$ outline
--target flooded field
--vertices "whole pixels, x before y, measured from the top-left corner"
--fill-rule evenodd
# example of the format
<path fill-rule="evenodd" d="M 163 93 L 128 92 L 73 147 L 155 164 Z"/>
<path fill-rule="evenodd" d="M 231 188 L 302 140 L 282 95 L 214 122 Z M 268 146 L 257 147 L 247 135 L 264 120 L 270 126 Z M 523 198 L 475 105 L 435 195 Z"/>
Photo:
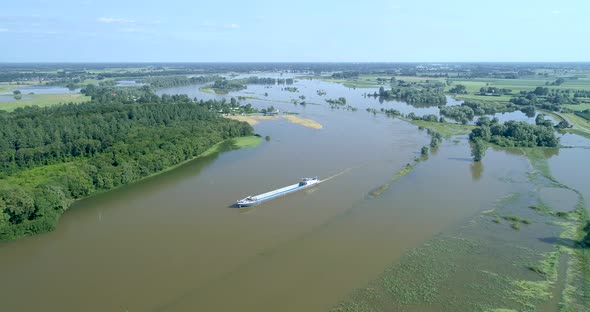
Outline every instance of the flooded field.
<path fill-rule="evenodd" d="M 436 311 L 471 311 L 497 308 L 534 309 L 522 302 L 535 302 L 542 311 L 554 311 L 566 286 L 566 268 L 575 255 L 554 247 L 569 219 L 531 209 L 544 203 L 555 212 L 571 212 L 580 204 L 578 193 L 587 194 L 590 185 L 575 165 L 590 156 L 587 142 L 576 136 L 564 139 L 578 147 L 546 152 L 552 176 L 564 185 L 558 185 L 546 176 L 535 177 L 535 163 L 517 151 L 489 149 L 483 163 L 473 164 L 466 135 L 448 139 L 398 181 L 391 181 L 394 176 L 419 156 L 421 147 L 430 143 L 430 137 L 415 126 L 401 120 L 367 113 L 365 108 L 393 108 L 403 113 L 438 114 L 438 108 L 365 97 L 375 89 L 355 89 L 317 80 L 300 80 L 293 85 L 299 92 L 284 91 L 284 86 L 255 86 L 224 96 L 202 92 L 198 85 L 159 90 L 159 94 L 183 93 L 202 100 L 242 96 L 256 108 L 274 107 L 320 123 L 321 129 L 308 128 L 285 119 L 263 120 L 254 126 L 256 132 L 271 139 L 254 148 L 228 151 L 196 159 L 176 169 L 109 192 L 79 201 L 63 216 L 55 232 L 0 244 L 0 275 L 0 311 L 58 310 L 63 311 L 363 311 L 381 310 Z M 335 177 L 318 186 L 249 208 L 231 208 L 237 199 L 294 183 L 304 176 Z M 542 280 L 526 266 L 551 256 L 560 260 L 553 283 L 544 288 L 556 301 L 528 297 L 511 281 Z M 359 110 L 331 109 L 324 99 L 346 97 L 347 104 Z M 392 185 L 377 196 L 370 196 L 372 191 L 388 182 Z M 291 102 L 304 94 L 306 106 Z M 34 292 L 35 301 L 21 297 Z M 450 98 L 449 104 L 460 104 Z"/>

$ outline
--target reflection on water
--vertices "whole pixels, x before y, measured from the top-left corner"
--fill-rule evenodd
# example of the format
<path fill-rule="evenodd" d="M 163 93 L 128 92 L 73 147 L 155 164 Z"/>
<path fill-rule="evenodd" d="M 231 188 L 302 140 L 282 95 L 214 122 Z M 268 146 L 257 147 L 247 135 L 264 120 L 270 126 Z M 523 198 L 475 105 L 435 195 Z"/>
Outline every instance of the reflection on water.
<path fill-rule="evenodd" d="M 481 179 L 484 169 L 483 162 L 481 161 L 477 162 L 472 162 L 470 166 L 471 173 L 473 181 L 478 181 Z"/>
<path fill-rule="evenodd" d="M 495 151 L 504 151 L 509 154 L 514 155 L 524 156 L 525 154 L 524 150 L 522 148 L 514 147 L 503 147 L 491 146 L 491 148 Z M 559 155 L 561 149 L 557 148 L 538 148 L 537 151 L 541 151 L 543 155 L 546 159 L 550 159 L 551 157 Z"/>

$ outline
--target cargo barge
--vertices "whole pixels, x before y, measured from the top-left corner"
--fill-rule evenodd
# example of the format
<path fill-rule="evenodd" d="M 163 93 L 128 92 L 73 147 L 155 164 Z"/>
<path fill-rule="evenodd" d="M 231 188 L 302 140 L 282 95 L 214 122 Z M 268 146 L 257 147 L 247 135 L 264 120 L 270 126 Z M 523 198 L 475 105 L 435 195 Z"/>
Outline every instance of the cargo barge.
<path fill-rule="evenodd" d="M 256 205 L 262 202 L 276 198 L 287 194 L 301 190 L 320 183 L 319 177 L 314 177 L 312 178 L 304 178 L 298 183 L 287 186 L 268 192 L 264 193 L 254 196 L 249 196 L 243 199 L 237 201 L 237 207 L 247 207 Z"/>

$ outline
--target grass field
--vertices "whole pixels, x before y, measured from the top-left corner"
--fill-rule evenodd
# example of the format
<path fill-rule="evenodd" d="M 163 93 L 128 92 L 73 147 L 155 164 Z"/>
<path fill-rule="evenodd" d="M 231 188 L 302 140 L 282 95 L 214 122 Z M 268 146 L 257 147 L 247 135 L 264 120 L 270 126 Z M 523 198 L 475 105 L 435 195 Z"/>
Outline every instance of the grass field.
<path fill-rule="evenodd" d="M 377 88 L 381 86 L 385 87 L 386 89 L 390 89 L 390 84 L 389 80 L 392 76 L 390 75 L 378 75 L 369 74 L 361 75 L 357 78 L 339 79 L 335 79 L 328 77 L 323 77 L 319 80 L 335 83 L 340 83 L 347 87 L 352 88 Z M 398 80 L 403 80 L 409 82 L 419 82 L 434 81 L 438 81 L 445 82 L 447 78 L 433 78 L 427 77 L 405 76 L 394 76 Z M 385 83 L 376 79 L 381 78 L 386 79 Z"/>
<path fill-rule="evenodd" d="M 79 94 L 31 94 L 33 95 L 26 95 L 32 99 L 22 100 L 17 100 L 4 102 L 0 102 L 0 110 L 11 111 L 15 109 L 20 107 L 31 106 L 36 106 L 43 107 L 55 105 L 65 103 L 80 103 L 85 102 L 90 100 L 90 97 Z"/>
<path fill-rule="evenodd" d="M 574 126 L 574 128 L 577 127 L 581 128 L 581 130 L 584 130 L 590 133 L 590 121 L 589 121 L 574 114 L 563 114 Z"/>
<path fill-rule="evenodd" d="M 562 105 L 562 106 L 575 111 L 581 111 L 585 110 L 590 109 L 590 103 L 586 103 L 582 104 L 576 104 L 578 105 L 570 104 L 566 104 Z"/>
<path fill-rule="evenodd" d="M 202 153 L 199 157 L 205 157 L 210 155 L 228 150 L 228 144 L 231 145 L 229 149 L 235 149 L 249 147 L 254 147 L 262 142 L 262 138 L 255 136 L 248 136 L 244 137 L 239 137 L 231 139 L 218 143 Z M 173 167 L 165 170 L 167 171 L 179 166 L 180 164 Z"/>
<path fill-rule="evenodd" d="M 468 92 L 472 93 L 479 92 L 480 87 L 494 87 L 507 89 L 511 89 L 513 93 L 517 93 L 520 91 L 531 91 L 540 86 L 552 89 L 563 89 L 586 90 L 590 90 L 590 78 L 580 78 L 576 80 L 572 80 L 566 79 L 562 85 L 556 86 L 546 86 L 545 82 L 554 82 L 556 78 L 545 77 L 541 78 L 530 78 L 508 79 L 493 79 L 485 78 L 463 79 L 450 79 L 453 81 L 453 85 L 461 84 L 466 86 Z M 452 87 L 451 85 L 448 89 Z"/>
<path fill-rule="evenodd" d="M 510 89 L 515 94 L 521 91 L 531 91 L 540 86 L 556 89 L 590 90 L 590 78 L 579 78 L 575 80 L 567 79 L 562 85 L 556 86 L 546 86 L 547 81 L 550 83 L 556 80 L 556 77 L 539 77 L 512 79 L 480 78 L 472 78 L 474 79 L 446 77 L 435 78 L 420 76 L 394 76 L 398 80 L 403 80 L 409 82 L 417 82 L 436 81 L 445 82 L 449 80 L 453 82 L 452 85 L 446 87 L 446 91 L 459 84 L 464 85 L 469 93 L 478 93 L 481 87 L 494 87 L 506 89 Z M 333 79 L 329 77 L 323 77 L 319 79 L 327 82 L 340 83 L 347 87 L 358 88 L 376 88 L 382 86 L 387 88 L 390 86 L 389 81 L 382 83 L 376 80 L 379 78 L 384 78 L 388 80 L 392 77 L 388 75 L 361 75 L 357 78 L 341 79 Z"/>
<path fill-rule="evenodd" d="M 336 79 L 325 77 L 319 79 L 326 82 L 336 83 L 340 83 L 347 87 L 352 88 L 377 88 L 382 85 L 375 80 L 377 78 L 371 78 L 366 76 L 362 76 L 357 79 Z"/>
<path fill-rule="evenodd" d="M 511 95 L 493 96 L 483 96 L 472 94 L 457 94 L 452 97 L 458 100 L 469 100 L 486 102 L 504 104 L 509 103 L 509 102 L 512 97 Z"/>

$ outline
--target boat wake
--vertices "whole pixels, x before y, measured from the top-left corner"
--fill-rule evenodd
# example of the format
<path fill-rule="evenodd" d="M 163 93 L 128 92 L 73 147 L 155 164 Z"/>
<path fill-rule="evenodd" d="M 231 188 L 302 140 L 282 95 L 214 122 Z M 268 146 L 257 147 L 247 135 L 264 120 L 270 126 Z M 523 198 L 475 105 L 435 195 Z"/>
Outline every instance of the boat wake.
<path fill-rule="evenodd" d="M 336 177 L 344 174 L 349 172 L 354 168 L 352 167 L 344 170 L 343 171 L 329 177 L 320 181 L 319 183 L 322 183 L 327 181 Z"/>

